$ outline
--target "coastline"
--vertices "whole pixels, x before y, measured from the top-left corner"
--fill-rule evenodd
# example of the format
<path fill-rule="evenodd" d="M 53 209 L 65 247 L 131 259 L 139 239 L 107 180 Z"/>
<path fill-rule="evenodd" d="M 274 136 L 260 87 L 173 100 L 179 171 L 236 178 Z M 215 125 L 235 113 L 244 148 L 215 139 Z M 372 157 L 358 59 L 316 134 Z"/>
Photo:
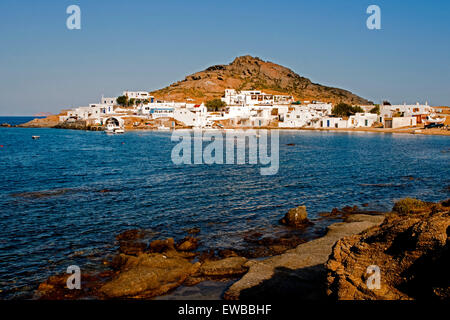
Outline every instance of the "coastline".
<path fill-rule="evenodd" d="M 355 132 L 378 133 L 414 134 L 415 135 L 433 135 L 450 136 L 450 130 L 446 128 L 435 128 L 427 129 L 418 126 L 412 127 L 403 127 L 394 129 L 388 128 L 356 127 L 358 128 L 310 128 L 306 127 L 294 128 L 284 128 L 276 126 L 247 127 L 243 126 L 225 126 L 222 128 L 216 128 L 213 130 L 268 130 L 291 131 L 315 131 L 320 132 L 324 131 L 335 132 L 346 132 L 351 133 Z M 11 128 L 15 127 L 24 128 L 50 128 L 75 130 L 98 131 L 103 131 L 103 128 L 98 126 L 89 126 L 83 121 L 76 122 L 71 124 L 61 124 L 59 121 L 59 116 L 53 115 L 45 118 L 36 118 L 26 123 L 20 124 L 18 125 L 0 124 L 1 127 Z M 145 128 L 126 125 L 124 129 L 127 131 L 135 132 L 158 131 L 158 125 L 154 124 Z M 175 129 L 176 130 L 194 129 L 191 127 L 187 126 L 177 123 Z"/>
<path fill-rule="evenodd" d="M 216 130 L 264 130 L 293 131 L 332 132 L 344 132 L 348 133 L 359 132 L 385 134 L 393 134 L 391 133 L 400 134 L 423 135 L 429 135 L 450 136 L 450 130 L 442 129 L 426 129 L 419 127 L 412 127 L 392 129 L 384 128 L 291 128 L 269 127 L 224 127 L 226 128 Z M 92 130 L 82 127 L 64 128 L 52 126 L 32 125 L 18 125 L 14 126 L 1 126 L 7 128 L 47 128 L 60 129 L 73 130 L 96 131 L 103 131 L 101 130 Z M 158 128 L 148 128 L 144 129 L 138 128 L 126 128 L 126 132 L 166 132 L 156 129 Z M 174 130 L 195 130 L 190 127 L 179 127 Z"/>
<path fill-rule="evenodd" d="M 384 218 L 384 213 L 375 211 L 367 211 L 354 206 L 347 206 L 341 209 L 336 208 L 329 212 L 321 213 L 318 218 L 312 220 L 304 219 L 297 221 L 284 221 L 288 215 L 279 221 L 279 225 L 285 225 L 286 231 L 274 234 L 268 229 L 264 234 L 248 233 L 246 241 L 247 245 L 245 249 L 227 249 L 207 248 L 197 251 L 198 242 L 196 237 L 200 230 L 187 230 L 187 236 L 177 243 L 171 238 L 152 240 L 148 246 L 143 246 L 146 230 L 135 229 L 127 230 L 116 236 L 119 246 L 116 255 L 102 263 L 108 268 L 101 273 L 82 275 L 84 292 L 67 290 L 65 286 L 68 275 L 64 274 L 53 276 L 39 285 L 34 298 L 48 300 L 71 299 L 153 299 L 160 300 L 195 299 L 199 297 L 203 299 L 236 299 L 236 288 L 256 273 L 258 278 L 263 276 L 258 269 L 254 270 L 256 265 L 279 259 L 291 260 L 291 252 L 306 247 L 311 254 L 321 254 L 321 260 L 327 261 L 324 252 L 331 252 L 331 248 L 335 241 L 345 236 L 361 232 L 365 229 L 381 223 Z M 322 221 L 331 221 L 324 230 L 311 237 L 307 230 Z M 305 207 L 298 207 L 290 211 L 301 209 L 306 211 Z M 151 277 L 142 277 L 142 273 L 148 273 Z M 204 287 L 209 288 L 206 293 L 202 291 Z M 149 286 L 143 285 L 143 282 L 149 282 Z"/>
<path fill-rule="evenodd" d="M 327 217 L 339 217 L 342 221 L 328 225 L 325 235 L 295 246 L 279 254 L 258 258 L 246 258 L 232 253 L 216 258 L 211 255 L 197 256 L 192 250 L 195 246 L 194 237 L 186 238 L 180 243 L 174 244 L 171 239 L 153 241 L 150 245 L 152 252 L 119 253 L 111 263 L 112 270 L 93 275 L 82 275 L 84 290 L 69 290 L 65 287 L 68 275 L 62 275 L 51 277 L 40 285 L 34 299 L 53 300 L 103 299 L 172 300 L 216 300 L 291 299 L 317 301 L 369 299 L 373 300 L 414 299 L 423 296 L 435 299 L 450 299 L 450 290 L 443 275 L 447 273 L 446 257 L 448 237 L 447 233 L 450 226 L 450 200 L 434 203 L 406 198 L 396 202 L 391 212 L 364 212 L 355 207 L 346 207 L 341 210 L 334 209 Z M 365 269 L 372 264 L 379 265 L 384 272 L 381 290 L 367 290 Z M 434 260 L 443 262 L 437 267 L 437 279 L 432 284 L 414 282 L 414 278 L 426 276 Z M 130 230 L 119 235 L 118 238 L 130 240 L 139 238 L 140 230 Z M 285 220 L 292 211 L 305 210 L 305 207 L 298 207 L 287 212 Z M 405 232 L 413 232 L 412 236 L 404 240 Z M 413 272 L 411 276 L 401 276 L 406 272 Z M 308 226 L 303 218 L 303 228 Z M 439 290 L 430 291 L 430 286 Z"/>

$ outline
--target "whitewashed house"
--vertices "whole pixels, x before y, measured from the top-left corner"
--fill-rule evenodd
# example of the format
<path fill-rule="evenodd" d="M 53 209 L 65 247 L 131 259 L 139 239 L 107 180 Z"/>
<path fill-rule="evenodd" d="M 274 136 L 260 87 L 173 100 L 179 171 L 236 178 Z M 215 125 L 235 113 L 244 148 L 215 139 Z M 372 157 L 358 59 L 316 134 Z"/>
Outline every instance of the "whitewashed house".
<path fill-rule="evenodd" d="M 143 91 L 124 91 L 122 95 L 128 97 L 128 99 L 143 100 L 149 100 L 150 103 L 154 102 L 154 97 L 149 94 L 149 92 Z"/>
<path fill-rule="evenodd" d="M 380 105 L 380 115 L 383 117 L 387 117 L 389 118 L 396 114 L 399 114 L 406 117 L 414 116 L 419 115 L 426 115 L 430 114 L 434 112 L 433 108 L 426 103 L 425 105 L 420 105 L 418 102 L 414 105 L 409 105 L 405 104 L 401 105 Z"/>
<path fill-rule="evenodd" d="M 367 113 L 356 113 L 356 114 L 349 117 L 348 122 L 348 127 L 350 128 L 367 127 L 371 127 L 379 120 L 379 116 L 377 114 Z"/>
<path fill-rule="evenodd" d="M 174 113 L 173 115 L 174 119 L 183 123 L 187 126 L 198 127 L 204 127 L 208 124 L 207 117 L 207 109 L 204 104 L 198 105 L 200 104 L 184 104 L 186 105 L 174 108 Z"/>
<path fill-rule="evenodd" d="M 289 108 L 288 112 L 284 113 L 279 113 L 279 127 L 290 128 L 311 127 L 315 127 L 319 126 L 319 121 L 323 118 L 331 113 L 332 108 L 332 104 L 326 104 L 320 103 L 318 104 L 313 104 L 301 105 L 293 106 Z"/>
<path fill-rule="evenodd" d="M 117 103 L 117 97 L 106 97 L 102 96 L 101 99 L 100 104 L 112 105 L 116 105 Z"/>
<path fill-rule="evenodd" d="M 346 120 L 340 117 L 331 117 L 327 116 L 322 118 L 316 123 L 315 123 L 313 127 L 318 128 L 348 128 L 348 120 Z"/>
<path fill-rule="evenodd" d="M 292 108 L 294 109 L 284 115 L 280 115 L 279 127 L 290 128 L 298 128 L 311 126 L 322 118 L 322 115 L 316 112 L 307 110 L 300 108 Z"/>
<path fill-rule="evenodd" d="M 417 124 L 417 119 L 414 115 L 409 117 L 399 117 L 383 118 L 383 122 L 384 128 L 390 128 L 394 129 L 404 127 L 416 126 Z"/>
<path fill-rule="evenodd" d="M 224 96 L 222 99 L 228 106 L 239 105 L 245 106 L 266 105 L 288 105 L 293 102 L 293 96 L 267 94 L 261 91 L 257 90 L 237 91 L 234 89 L 226 89 Z"/>

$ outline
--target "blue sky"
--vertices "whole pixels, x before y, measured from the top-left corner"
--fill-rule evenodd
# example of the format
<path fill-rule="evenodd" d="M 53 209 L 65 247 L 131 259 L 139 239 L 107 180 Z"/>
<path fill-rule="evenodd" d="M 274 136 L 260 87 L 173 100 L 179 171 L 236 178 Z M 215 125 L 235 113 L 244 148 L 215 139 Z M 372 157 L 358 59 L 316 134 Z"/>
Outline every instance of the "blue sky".
<path fill-rule="evenodd" d="M 270 1 L 212 1 L 92 0 L 74 1 L 56 0 L 52 1 L 2 0 L 0 4 L 0 115 L 31 115 L 38 112 L 56 112 L 63 108 L 75 107 L 98 101 L 102 94 L 106 96 L 118 95 L 124 90 L 152 90 L 161 88 L 192 73 L 214 64 L 227 64 L 240 55 L 249 54 L 284 65 L 317 83 L 344 88 L 376 102 L 386 98 L 393 103 L 428 101 L 434 105 L 450 105 L 450 1 L 351 0 L 339 1 L 284 0 Z M 382 30 L 371 31 L 366 28 L 366 8 L 372 4 L 380 5 L 382 16 Z M 68 30 L 66 26 L 66 8 L 73 3 L 81 7 L 82 30 Z"/>

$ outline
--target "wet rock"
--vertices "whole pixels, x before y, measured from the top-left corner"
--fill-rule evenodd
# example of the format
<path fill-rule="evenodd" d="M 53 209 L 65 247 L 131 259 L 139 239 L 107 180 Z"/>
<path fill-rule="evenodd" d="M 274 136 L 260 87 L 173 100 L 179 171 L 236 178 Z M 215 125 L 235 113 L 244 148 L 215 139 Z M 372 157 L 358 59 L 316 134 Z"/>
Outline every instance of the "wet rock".
<path fill-rule="evenodd" d="M 186 237 L 178 243 L 176 247 L 177 250 L 182 251 L 192 251 L 198 248 L 198 239 L 197 239 L 193 237 Z"/>
<path fill-rule="evenodd" d="M 228 249 L 218 250 L 218 255 L 222 258 L 224 258 L 235 257 L 239 255 L 233 250 Z"/>
<path fill-rule="evenodd" d="M 426 210 L 428 206 L 427 203 L 424 202 L 420 200 L 411 198 L 406 198 L 398 201 L 394 204 L 393 211 L 398 213 L 399 214 L 403 215 L 412 214 Z"/>
<path fill-rule="evenodd" d="M 130 257 L 131 256 L 129 256 L 125 254 L 119 254 L 114 256 L 109 264 L 113 270 L 121 270 L 126 264 Z"/>
<path fill-rule="evenodd" d="M 433 213 L 431 207 L 425 212 L 409 214 L 417 209 L 424 210 L 424 204 L 416 201 L 406 200 L 395 207 L 400 210 L 400 214 L 390 214 L 381 225 L 370 229 L 360 234 L 347 237 L 338 241 L 333 248 L 332 252 L 326 265 L 327 271 L 327 294 L 334 299 L 381 299 L 385 300 L 398 299 L 449 299 L 448 293 L 450 286 L 448 275 L 450 256 L 450 210 L 446 207 L 446 211 Z M 371 273 L 367 273 L 367 266 L 375 265 L 379 267 L 381 273 L 380 289 L 369 290 L 366 281 Z"/>
<path fill-rule="evenodd" d="M 288 211 L 283 219 L 280 220 L 281 223 L 289 226 L 296 227 L 304 227 L 304 226 L 309 224 L 309 221 L 307 217 L 307 213 L 306 206 L 299 206 Z"/>
<path fill-rule="evenodd" d="M 172 250 L 175 250 L 175 243 L 173 238 L 169 238 L 165 240 L 155 240 L 151 242 L 149 246 L 149 250 L 154 253 L 160 253 Z"/>
<path fill-rule="evenodd" d="M 252 231 L 248 232 L 246 232 L 243 237 L 244 241 L 249 242 L 253 242 L 261 238 L 264 235 L 260 232 Z"/>
<path fill-rule="evenodd" d="M 181 285 L 187 278 L 198 270 L 200 263 L 191 264 L 190 262 L 174 253 L 168 254 L 143 254 L 136 257 L 129 257 L 121 272 L 112 280 L 108 282 L 100 288 L 99 292 L 109 298 L 119 298 L 123 297 L 142 298 L 149 298 L 163 294 Z"/>
<path fill-rule="evenodd" d="M 359 211 L 358 205 L 357 207 L 356 205 L 352 207 L 348 206 L 346 206 L 340 210 L 346 213 L 354 213 Z"/>
<path fill-rule="evenodd" d="M 231 257 L 220 260 L 204 262 L 197 273 L 204 276 L 215 277 L 226 277 L 240 275 L 247 271 L 247 267 L 243 266 L 247 261 L 247 259 L 243 257 Z"/>
<path fill-rule="evenodd" d="M 119 242 L 119 252 L 124 254 L 131 255 L 137 255 L 142 253 L 146 251 L 147 247 L 147 243 L 141 240 L 147 236 L 145 230 L 135 229 L 130 229 L 132 230 L 127 230 L 123 232 L 116 236 L 116 238 Z"/>
<path fill-rule="evenodd" d="M 71 276 L 68 274 L 61 274 L 49 277 L 45 282 L 41 283 L 35 293 L 34 298 L 45 300 L 72 300 L 95 296 L 98 289 L 106 279 L 110 279 L 112 276 L 112 271 L 107 271 L 94 275 L 82 273 L 81 276 L 81 289 L 73 290 L 67 288 L 67 279 Z"/>
<path fill-rule="evenodd" d="M 201 229 L 200 231 L 200 228 L 191 228 L 185 231 L 189 234 L 196 234 L 200 233 Z"/>
<path fill-rule="evenodd" d="M 207 261 L 218 260 L 218 259 L 215 254 L 215 252 L 213 249 L 209 249 L 209 250 L 204 251 L 199 254 L 198 259 L 199 261 L 203 262 Z"/>
<path fill-rule="evenodd" d="M 116 236 L 116 239 L 119 240 L 125 240 L 127 241 L 132 240 L 141 239 L 145 237 L 145 233 L 143 230 L 135 229 L 130 229 L 132 230 L 127 230 L 123 232 Z"/>
<path fill-rule="evenodd" d="M 337 223 L 329 227 L 327 233 L 324 237 L 301 244 L 294 249 L 289 250 L 282 254 L 262 260 L 250 260 L 244 266 L 250 268 L 245 275 L 231 286 L 224 294 L 224 299 L 279 299 L 296 297 L 296 299 L 320 299 L 326 297 L 325 290 L 325 278 L 326 274 L 324 266 L 335 242 L 342 237 L 357 233 L 378 224 L 383 220 L 382 216 L 358 215 L 353 217 L 354 221 L 347 223 Z"/>
<path fill-rule="evenodd" d="M 33 199 L 47 198 L 54 197 L 62 195 L 69 193 L 74 193 L 78 191 L 80 191 L 79 190 L 67 188 L 60 188 L 62 189 L 47 190 L 32 192 L 27 192 L 21 193 L 11 194 L 11 196 L 16 197 L 28 198 Z"/>
<path fill-rule="evenodd" d="M 120 241 L 119 244 L 119 252 L 124 254 L 131 255 L 137 255 L 144 252 L 147 248 L 147 243 L 138 241 Z"/>

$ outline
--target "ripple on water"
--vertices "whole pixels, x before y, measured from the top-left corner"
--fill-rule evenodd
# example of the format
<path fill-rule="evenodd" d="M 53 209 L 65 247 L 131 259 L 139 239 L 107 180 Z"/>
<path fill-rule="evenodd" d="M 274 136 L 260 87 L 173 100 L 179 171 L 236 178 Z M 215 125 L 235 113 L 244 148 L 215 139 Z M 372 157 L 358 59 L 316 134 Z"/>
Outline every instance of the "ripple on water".
<path fill-rule="evenodd" d="M 27 286 L 29 291 L 38 282 L 57 272 L 63 272 L 69 264 L 78 264 L 86 268 L 98 267 L 98 261 L 116 250 L 115 235 L 127 229 L 144 228 L 157 232 L 159 237 L 185 237 L 187 228 L 201 228 L 199 236 L 202 244 L 209 247 L 244 247 L 243 238 L 248 231 L 279 230 L 278 220 L 290 208 L 305 203 L 312 218 L 335 207 L 369 204 L 368 210 L 388 210 L 395 199 L 410 196 L 436 202 L 449 197 L 450 155 L 450 141 L 447 137 L 334 133 L 328 132 L 280 132 L 280 163 L 278 175 L 261 177 L 258 165 L 196 165 L 174 166 L 170 159 L 173 144 L 168 133 L 133 132 L 118 136 L 108 136 L 98 132 L 43 129 L 0 129 L 0 142 L 8 147 L 0 150 L 0 167 L 2 174 L 0 185 L 0 281 L 4 296 L 8 296 L 12 289 Z M 41 140 L 31 140 L 30 135 L 41 135 Z"/>

